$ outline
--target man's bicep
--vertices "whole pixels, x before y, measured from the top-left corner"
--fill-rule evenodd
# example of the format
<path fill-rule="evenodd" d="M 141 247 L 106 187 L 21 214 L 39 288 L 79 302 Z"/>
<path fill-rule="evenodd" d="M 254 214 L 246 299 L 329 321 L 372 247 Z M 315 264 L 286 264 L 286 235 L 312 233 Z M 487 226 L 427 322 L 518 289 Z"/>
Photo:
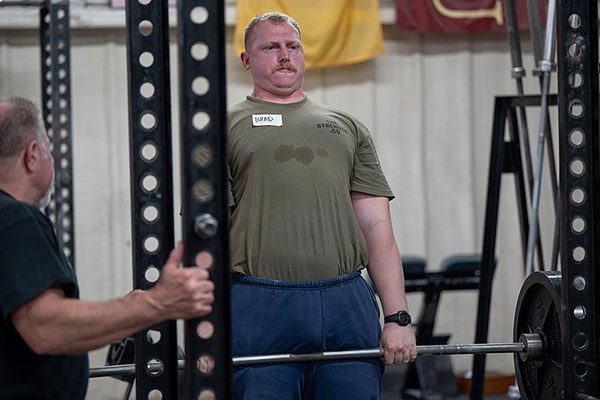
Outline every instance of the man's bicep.
<path fill-rule="evenodd" d="M 384 219 L 389 217 L 389 199 L 386 197 L 376 196 L 364 193 L 352 191 L 351 194 L 351 199 L 354 212 L 358 221 L 362 228 L 364 224 L 374 223 L 383 218 Z"/>

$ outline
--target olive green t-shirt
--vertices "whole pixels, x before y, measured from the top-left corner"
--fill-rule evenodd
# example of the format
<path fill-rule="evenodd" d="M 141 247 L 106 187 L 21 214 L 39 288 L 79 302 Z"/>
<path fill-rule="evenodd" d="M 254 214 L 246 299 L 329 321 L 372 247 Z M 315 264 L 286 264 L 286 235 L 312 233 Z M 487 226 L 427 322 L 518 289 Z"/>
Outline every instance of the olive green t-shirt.
<path fill-rule="evenodd" d="M 364 125 L 348 114 L 311 101 L 306 97 L 297 103 L 285 104 L 272 103 L 249 97 L 229 112 L 228 153 L 231 182 L 230 204 L 233 208 L 231 219 L 231 263 L 233 271 L 254 276 L 278 280 L 313 280 L 342 275 L 365 267 L 368 262 L 366 245 L 355 216 L 350 195 L 351 191 L 390 198 L 394 196 L 381 169 L 371 136 Z"/>

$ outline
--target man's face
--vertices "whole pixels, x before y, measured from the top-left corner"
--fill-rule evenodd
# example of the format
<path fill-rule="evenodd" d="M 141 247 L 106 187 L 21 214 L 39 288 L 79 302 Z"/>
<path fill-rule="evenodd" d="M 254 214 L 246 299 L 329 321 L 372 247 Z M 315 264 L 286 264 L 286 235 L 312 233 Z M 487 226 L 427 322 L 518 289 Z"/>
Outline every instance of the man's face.
<path fill-rule="evenodd" d="M 241 56 L 244 68 L 251 71 L 255 87 L 261 90 L 280 96 L 287 96 L 301 89 L 305 71 L 304 52 L 302 44 L 299 39 L 298 31 L 289 23 L 274 24 L 264 20 L 256 26 L 249 39 L 248 48 Z"/>

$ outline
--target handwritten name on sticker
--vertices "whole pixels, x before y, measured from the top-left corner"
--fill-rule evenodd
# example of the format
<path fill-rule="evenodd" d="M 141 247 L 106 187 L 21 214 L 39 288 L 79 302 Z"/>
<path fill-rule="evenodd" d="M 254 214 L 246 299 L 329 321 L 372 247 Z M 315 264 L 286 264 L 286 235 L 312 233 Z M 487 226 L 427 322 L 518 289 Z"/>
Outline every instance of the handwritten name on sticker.
<path fill-rule="evenodd" d="M 252 114 L 252 120 L 253 126 L 277 126 L 279 127 L 283 125 L 282 114 Z"/>

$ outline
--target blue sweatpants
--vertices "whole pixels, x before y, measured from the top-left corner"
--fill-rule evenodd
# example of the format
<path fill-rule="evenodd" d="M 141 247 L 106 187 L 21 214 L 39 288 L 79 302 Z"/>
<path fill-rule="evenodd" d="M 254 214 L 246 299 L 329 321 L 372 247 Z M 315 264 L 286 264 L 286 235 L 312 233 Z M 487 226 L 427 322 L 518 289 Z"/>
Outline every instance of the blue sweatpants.
<path fill-rule="evenodd" d="M 284 353 L 305 353 L 362 349 L 378 347 L 380 333 L 379 312 L 373 292 L 357 271 L 343 276 L 315 281 L 277 281 L 235 274 L 231 291 L 232 311 L 233 356 Z M 358 400 L 380 399 L 383 365 L 379 359 L 363 359 L 305 363 L 266 364 L 234 368 L 234 398 L 241 400 L 327 400 L 331 399 Z"/>

